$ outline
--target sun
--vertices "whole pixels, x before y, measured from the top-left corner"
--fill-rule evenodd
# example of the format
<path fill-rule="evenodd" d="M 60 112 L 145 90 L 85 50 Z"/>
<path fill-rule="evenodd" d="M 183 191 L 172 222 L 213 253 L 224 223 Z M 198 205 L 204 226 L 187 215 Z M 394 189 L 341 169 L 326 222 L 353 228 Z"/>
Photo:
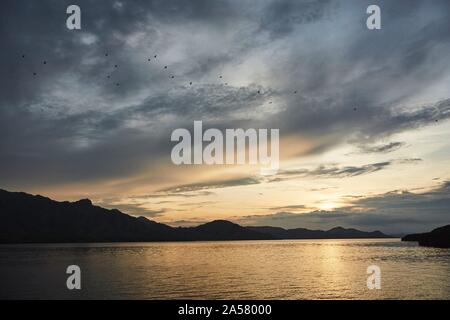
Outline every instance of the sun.
<path fill-rule="evenodd" d="M 320 204 L 319 207 L 322 210 L 327 210 L 325 211 L 333 210 L 337 208 L 337 205 L 335 203 L 331 202 L 327 202 L 327 203 Z"/>

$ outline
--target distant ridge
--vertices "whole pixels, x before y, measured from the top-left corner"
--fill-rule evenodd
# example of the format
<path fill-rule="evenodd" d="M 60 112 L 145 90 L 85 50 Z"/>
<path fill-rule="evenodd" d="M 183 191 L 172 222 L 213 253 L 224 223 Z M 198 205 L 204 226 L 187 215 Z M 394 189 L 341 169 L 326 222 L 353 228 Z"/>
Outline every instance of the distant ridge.
<path fill-rule="evenodd" d="M 389 237 L 379 231 L 371 232 L 365 232 L 354 229 L 346 229 L 339 227 L 326 231 L 302 229 L 287 229 L 271 227 L 246 227 L 224 220 L 217 220 L 194 227 L 180 227 L 176 228 L 150 220 L 144 217 L 133 217 L 114 209 L 110 210 L 95 205 L 88 199 L 84 199 L 74 202 L 58 202 L 45 197 L 19 192 L 10 192 L 0 189 L 0 243 L 63 243 L 86 242 L 139 242 L 162 241 L 196 241 L 219 240 L 260 240 L 283 239 L 334 239 L 357 238 L 384 238 Z"/>
<path fill-rule="evenodd" d="M 336 227 L 327 231 L 317 230 L 312 230 L 301 228 L 291 229 L 287 229 L 272 227 L 248 227 L 249 229 L 272 235 L 276 238 L 281 239 L 351 239 L 374 238 L 388 238 L 390 237 L 379 231 L 370 232 L 366 232 L 354 229 L 347 229 L 340 227 Z"/>

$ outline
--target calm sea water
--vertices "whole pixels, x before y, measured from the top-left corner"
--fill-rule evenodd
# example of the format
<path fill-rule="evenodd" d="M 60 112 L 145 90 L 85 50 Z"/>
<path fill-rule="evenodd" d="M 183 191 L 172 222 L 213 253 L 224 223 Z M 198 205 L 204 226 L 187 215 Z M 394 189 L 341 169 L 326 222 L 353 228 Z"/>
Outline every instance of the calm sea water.
<path fill-rule="evenodd" d="M 379 240 L 305 240 L 283 241 L 240 241 L 216 242 L 89 244 L 33 245 L 0 245 L 0 298 L 53 299 L 179 299 L 183 298 L 192 299 L 450 299 L 450 250 L 418 247 L 415 243 L 404 243 L 397 239 Z M 80 265 L 82 272 L 82 288 L 79 292 L 66 290 L 66 267 L 73 264 Z M 366 285 L 367 277 L 366 270 L 369 265 L 378 265 L 382 272 L 382 290 L 369 290 Z"/>

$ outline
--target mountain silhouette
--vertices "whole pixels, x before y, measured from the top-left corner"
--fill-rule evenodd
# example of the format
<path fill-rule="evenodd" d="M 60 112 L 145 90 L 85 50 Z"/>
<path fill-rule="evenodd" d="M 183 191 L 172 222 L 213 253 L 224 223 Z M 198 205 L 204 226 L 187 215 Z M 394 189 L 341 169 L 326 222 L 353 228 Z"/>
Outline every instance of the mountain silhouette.
<path fill-rule="evenodd" d="M 171 240 L 175 239 L 175 232 L 169 227 L 155 222 L 149 223 L 144 223 L 139 219 L 125 214 L 117 210 L 110 210 L 95 206 L 87 199 L 74 202 L 58 202 L 42 196 L 35 196 L 24 193 L 13 193 L 0 190 L 0 242 L 103 242 Z"/>
<path fill-rule="evenodd" d="M 413 241 L 418 242 L 420 246 L 434 247 L 443 248 L 450 248 L 450 224 L 442 227 L 435 229 L 430 232 L 426 233 L 414 234 L 407 235 L 402 238 L 402 241 Z"/>
<path fill-rule="evenodd" d="M 275 238 L 270 235 L 253 230 L 225 220 L 216 220 L 191 228 L 178 228 L 178 231 L 182 233 L 184 239 L 189 240 L 265 240 Z"/>
<path fill-rule="evenodd" d="M 272 236 L 257 232 L 227 221 L 215 221 L 192 228 L 174 228 L 167 225 L 155 222 L 143 217 L 133 217 L 114 209 L 110 210 L 93 205 L 90 200 L 85 199 L 74 202 L 58 202 L 45 197 L 22 193 L 8 192 L 0 189 L 0 243 L 18 243 L 41 242 L 45 243 L 64 242 L 124 242 L 147 241 L 173 241 L 196 240 L 253 240 L 272 239 Z"/>
<path fill-rule="evenodd" d="M 281 239 L 351 239 L 374 238 L 388 238 L 390 237 L 379 231 L 370 232 L 366 232 L 354 229 L 347 229 L 340 227 L 333 228 L 327 231 L 317 230 L 312 230 L 301 228 L 291 229 L 287 229 L 272 227 L 248 227 L 249 229 L 272 235 L 274 238 Z"/>
<path fill-rule="evenodd" d="M 218 240 L 259 240 L 282 239 L 316 239 L 347 238 L 379 238 L 388 237 L 380 232 L 364 232 L 353 229 L 336 228 L 326 231 L 302 229 L 287 229 L 272 227 L 246 227 L 224 220 L 217 220 L 194 227 L 173 227 L 150 220 L 144 217 L 134 217 L 121 212 L 115 209 L 107 209 L 93 205 L 89 198 L 73 202 L 64 201 L 60 202 L 41 196 L 18 192 L 10 192 L 0 189 L 0 243 L 63 243 L 86 242 L 130 242 L 165 241 L 195 241 Z"/>

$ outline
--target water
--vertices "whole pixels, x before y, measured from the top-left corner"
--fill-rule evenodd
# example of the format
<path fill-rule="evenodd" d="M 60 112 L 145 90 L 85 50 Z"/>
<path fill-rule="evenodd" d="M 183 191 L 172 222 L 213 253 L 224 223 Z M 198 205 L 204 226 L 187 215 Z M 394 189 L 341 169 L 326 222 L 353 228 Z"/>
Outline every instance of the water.
<path fill-rule="evenodd" d="M 159 243 L 16 245 L 0 245 L 0 298 L 51 299 L 268 299 L 450 299 L 450 250 L 418 247 L 415 243 L 405 243 L 397 239 L 377 240 L 313 240 L 257 241 Z M 79 292 L 66 290 L 66 267 L 73 264 L 80 265 L 82 272 L 82 288 Z M 367 267 L 374 264 L 380 266 L 382 273 L 382 290 L 367 290 Z"/>

